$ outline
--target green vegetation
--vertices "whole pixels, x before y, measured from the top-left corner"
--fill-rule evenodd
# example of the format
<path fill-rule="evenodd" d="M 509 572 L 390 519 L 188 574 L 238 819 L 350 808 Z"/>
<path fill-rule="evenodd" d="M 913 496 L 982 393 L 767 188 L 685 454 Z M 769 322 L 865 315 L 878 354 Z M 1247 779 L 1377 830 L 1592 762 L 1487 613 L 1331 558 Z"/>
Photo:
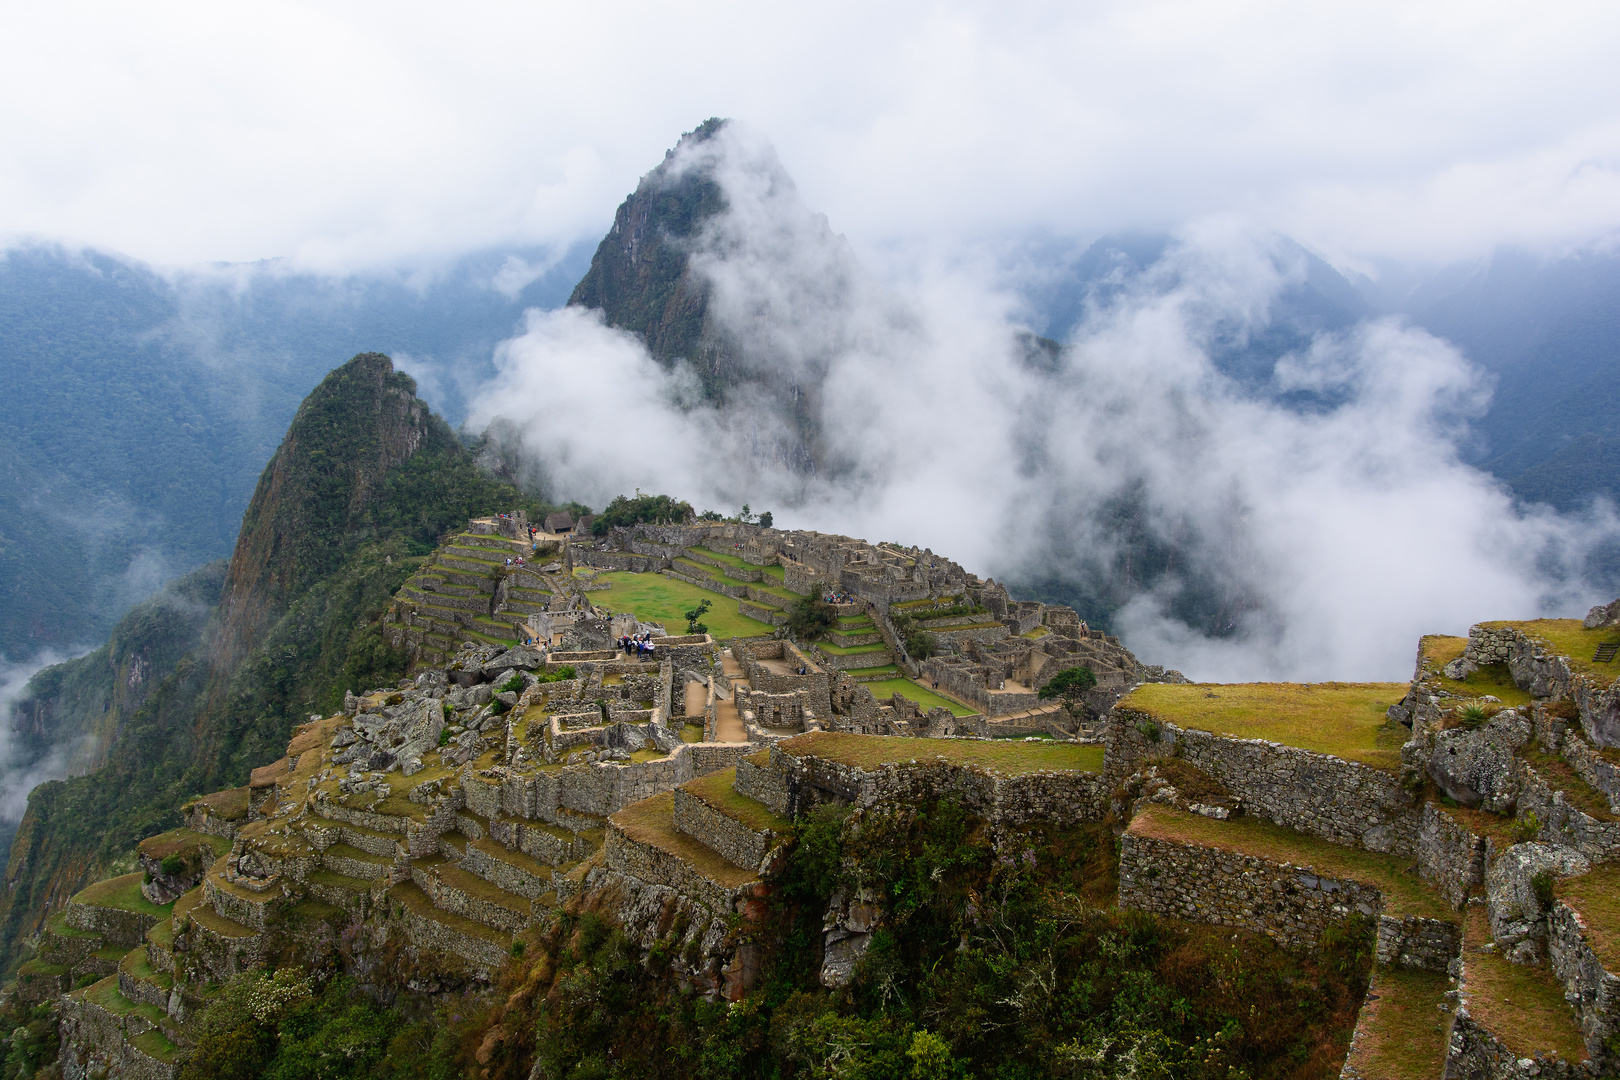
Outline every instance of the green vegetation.
<path fill-rule="evenodd" d="M 1100 772 L 1103 760 L 1102 746 L 1045 742 L 954 740 L 869 736 L 830 732 L 819 732 L 799 736 L 778 745 L 788 753 L 813 755 L 854 767 L 871 768 L 891 763 L 942 760 L 953 764 L 978 766 L 1013 776 L 1042 771 L 1069 771 Z"/>
<path fill-rule="evenodd" d="M 1320 965 L 1293 957 L 1262 937 L 1100 910 L 1115 889 L 1115 848 L 1106 827 L 1028 828 L 1007 839 L 998 859 L 985 824 L 955 802 L 874 807 L 851 816 L 826 807 L 798 822 L 788 865 L 754 938 L 761 951 L 761 983 L 748 997 L 730 1007 L 679 992 L 664 973 L 681 940 L 678 932 L 657 940 L 645 964 L 639 946 L 595 914 L 565 915 L 527 947 L 523 964 L 511 964 L 487 1018 L 509 1034 L 488 1062 L 488 1080 L 518 1080 L 531 1059 L 539 1076 L 722 1080 L 842 1077 L 852 1080 L 1148 1076 L 1214 1080 L 1332 1076 L 1344 1051 L 1367 974 L 1364 941 L 1340 942 Z M 848 989 L 827 992 L 818 983 L 822 913 L 833 890 L 870 889 L 888 915 Z"/>
<path fill-rule="evenodd" d="M 1527 1057 L 1538 1051 L 1548 1051 L 1572 1062 L 1587 1060 L 1584 1043 L 1560 983 L 1547 968 L 1513 964 L 1497 951 L 1481 952 L 1480 946 L 1491 940 L 1485 907 L 1471 904 L 1464 914 L 1465 988 L 1470 1014 L 1498 1037 L 1505 1047 L 1516 1056 Z"/>
<path fill-rule="evenodd" d="M 974 715 L 977 711 L 935 692 L 908 678 L 896 678 L 866 683 L 869 690 L 881 701 L 896 693 L 915 702 L 925 710 L 941 706 L 948 708 L 956 717 Z"/>
<path fill-rule="evenodd" d="M 1392 966 L 1379 969 L 1374 976 L 1360 1016 L 1361 1037 L 1350 1055 L 1358 1076 L 1373 1078 L 1425 1078 L 1441 1076 L 1447 1054 L 1448 1012 L 1442 1010 L 1450 983 L 1445 973 L 1410 970 Z"/>
<path fill-rule="evenodd" d="M 1038 693 L 1039 698 L 1044 699 L 1060 696 L 1067 698 L 1077 696 L 1095 687 L 1097 681 L 1095 675 L 1089 667 L 1077 666 L 1063 670 L 1053 677 Z"/>
<path fill-rule="evenodd" d="M 687 623 L 687 633 L 694 635 L 707 633 L 709 627 L 701 621 L 702 617 L 712 606 L 712 602 L 708 599 L 704 599 L 695 607 L 683 613 Z"/>
<path fill-rule="evenodd" d="M 1587 874 L 1560 880 L 1554 887 L 1555 895 L 1565 901 L 1581 915 L 1587 927 L 1586 940 L 1607 969 L 1613 971 L 1620 967 L 1620 866 L 1599 866 Z"/>
<path fill-rule="evenodd" d="M 1387 723 L 1387 707 L 1403 699 L 1409 687 L 1404 683 L 1330 683 L 1310 684 L 1270 683 L 1234 684 L 1143 684 L 1124 697 L 1119 705 L 1183 727 L 1241 738 L 1264 739 L 1389 770 L 1400 768 L 1399 748 L 1408 736 L 1405 728 Z"/>
<path fill-rule="evenodd" d="M 643 523 L 684 524 L 694 519 L 694 511 L 690 504 L 666 495 L 643 494 L 638 488 L 633 497 L 616 496 L 591 525 L 592 535 L 603 536 L 614 527 L 626 527 Z"/>
<path fill-rule="evenodd" d="M 788 613 L 787 629 L 797 641 L 811 641 L 820 639 L 837 625 L 837 616 L 835 608 L 824 600 L 821 584 L 817 582 L 812 588 L 811 595 L 795 601 Z"/>
<path fill-rule="evenodd" d="M 89 906 L 119 909 L 160 918 L 170 916 L 173 904 L 155 905 L 141 894 L 142 874 L 134 873 L 97 882 L 78 893 L 71 899 L 75 902 Z"/>
<path fill-rule="evenodd" d="M 704 599 L 713 599 L 716 594 L 684 582 L 656 574 L 637 574 L 625 571 L 601 573 L 597 580 L 613 585 L 610 590 L 591 593 L 592 602 L 610 610 L 630 612 L 643 621 L 679 626 L 685 612 Z M 710 632 L 718 638 L 764 636 L 773 633 L 774 627 L 743 615 L 738 611 L 721 608 L 709 613 Z"/>
<path fill-rule="evenodd" d="M 1128 830 L 1134 834 L 1244 853 L 1274 861 L 1309 866 L 1324 876 L 1355 880 L 1376 886 L 1384 895 L 1386 913 L 1455 921 L 1457 917 L 1433 890 L 1407 869 L 1410 862 L 1399 857 L 1345 847 L 1248 816 L 1221 821 L 1155 804 L 1135 816 Z"/>

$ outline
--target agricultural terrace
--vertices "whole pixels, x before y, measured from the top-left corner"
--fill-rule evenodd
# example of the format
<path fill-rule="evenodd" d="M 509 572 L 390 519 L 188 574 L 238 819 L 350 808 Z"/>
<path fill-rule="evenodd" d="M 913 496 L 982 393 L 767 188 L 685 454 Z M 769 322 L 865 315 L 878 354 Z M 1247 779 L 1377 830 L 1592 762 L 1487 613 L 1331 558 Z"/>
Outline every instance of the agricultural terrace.
<path fill-rule="evenodd" d="M 1497 951 L 1481 948 L 1492 940 L 1486 910 L 1482 905 L 1469 905 L 1464 914 L 1464 986 L 1468 1009 L 1474 1018 L 1498 1037 L 1504 1046 L 1517 1057 L 1528 1057 L 1539 1051 L 1549 1051 L 1572 1063 L 1588 1059 L 1583 1038 L 1564 996 L 1563 985 L 1545 968 L 1512 963 Z"/>
<path fill-rule="evenodd" d="M 1587 942 L 1608 970 L 1620 969 L 1620 867 L 1611 865 L 1596 868 L 1587 874 L 1559 880 L 1555 886 L 1555 894 L 1576 911 L 1585 923 Z"/>
<path fill-rule="evenodd" d="M 942 760 L 956 765 L 977 766 L 1011 776 L 1044 771 L 1100 772 L 1103 762 L 1103 747 L 1068 743 L 935 739 L 861 735 L 837 732 L 813 732 L 777 744 L 783 751 L 795 755 L 808 755 L 858 768 L 873 768 L 892 763 L 918 762 Z"/>
<path fill-rule="evenodd" d="M 87 906 L 118 909 L 161 918 L 170 916 L 174 904 L 157 905 L 147 900 L 140 890 L 144 875 L 138 872 L 101 881 L 93 884 L 72 897 L 73 901 Z"/>
<path fill-rule="evenodd" d="M 1606 684 L 1615 680 L 1618 661 L 1601 664 L 1592 662 L 1598 645 L 1620 641 L 1620 628 L 1612 627 L 1586 629 L 1580 619 L 1536 619 L 1532 620 L 1492 622 L 1481 624 L 1488 628 L 1510 627 L 1544 643 L 1552 653 L 1568 657 L 1572 671 L 1590 676 Z"/>
<path fill-rule="evenodd" d="M 1354 1069 L 1353 1075 L 1372 1078 L 1395 1077 L 1440 1077 L 1447 1057 L 1449 1016 L 1445 1010 L 1449 979 L 1445 973 L 1387 967 L 1375 967 L 1358 1022 L 1360 1035 L 1349 1053 L 1348 1065 Z"/>
<path fill-rule="evenodd" d="M 773 580 L 764 584 L 782 585 L 785 579 L 785 571 L 779 563 L 760 566 L 749 563 L 733 554 L 704 547 L 699 547 L 688 550 L 697 551 L 733 567 L 760 571 Z"/>
<path fill-rule="evenodd" d="M 896 678 L 867 683 L 868 688 L 880 702 L 886 701 L 894 692 L 916 703 L 925 711 L 940 706 L 948 708 L 956 717 L 976 715 L 977 711 L 959 702 L 939 694 L 908 678 Z"/>
<path fill-rule="evenodd" d="M 1517 707 L 1530 704 L 1532 697 L 1516 686 L 1506 663 L 1483 665 L 1463 680 L 1455 680 L 1439 674 L 1441 685 L 1453 695 L 1479 697 L 1488 695 L 1496 697 L 1505 707 Z M 1451 636 L 1430 635 L 1422 638 L 1420 644 L 1421 655 L 1437 673 L 1448 663 L 1462 656 L 1467 644 L 1467 638 Z"/>
<path fill-rule="evenodd" d="M 1275 862 L 1310 868 L 1321 876 L 1358 881 L 1376 887 L 1384 895 L 1385 913 L 1394 916 L 1410 915 L 1452 921 L 1457 917 L 1440 896 L 1407 869 L 1410 860 L 1397 856 L 1349 848 L 1246 815 L 1222 821 L 1166 806 L 1148 806 L 1131 821 L 1128 831 L 1135 835 L 1245 854 Z"/>
<path fill-rule="evenodd" d="M 613 585 L 610 590 L 590 593 L 590 599 L 597 605 L 616 612 L 629 612 L 644 621 L 661 623 L 671 634 L 683 634 L 686 626 L 684 613 L 707 599 L 713 606 L 701 617 L 714 638 L 767 636 L 773 633 L 773 626 L 740 614 L 735 599 L 658 574 L 617 571 L 599 574 L 596 580 Z"/>
<path fill-rule="evenodd" d="M 1182 727 L 1238 738 L 1267 740 L 1393 771 L 1400 768 L 1400 748 L 1408 736 L 1405 727 L 1387 722 L 1386 709 L 1404 698 L 1409 688 L 1407 683 L 1334 683 L 1166 684 L 1152 683 L 1139 686 L 1120 701 L 1121 706 Z"/>

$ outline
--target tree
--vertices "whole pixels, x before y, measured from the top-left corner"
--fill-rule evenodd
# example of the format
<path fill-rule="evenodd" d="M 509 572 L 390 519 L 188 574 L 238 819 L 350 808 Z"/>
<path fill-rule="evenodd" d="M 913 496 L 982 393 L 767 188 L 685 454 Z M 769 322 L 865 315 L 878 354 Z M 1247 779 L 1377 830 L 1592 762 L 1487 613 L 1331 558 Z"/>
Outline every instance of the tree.
<path fill-rule="evenodd" d="M 771 511 L 767 511 L 760 514 L 758 520 L 758 525 L 762 528 L 768 529 L 773 527 L 773 516 Z"/>
<path fill-rule="evenodd" d="M 754 520 L 754 516 L 749 505 L 744 503 L 736 519 L 739 523 L 746 524 L 751 524 Z"/>
<path fill-rule="evenodd" d="M 710 600 L 704 599 L 695 608 L 685 611 L 684 616 L 687 622 L 687 632 L 694 635 L 707 633 L 708 627 L 700 621 L 701 617 L 711 608 L 712 604 Z"/>
<path fill-rule="evenodd" d="M 1076 666 L 1060 672 L 1039 690 L 1039 698 L 1044 699 L 1060 696 L 1072 698 L 1096 686 L 1097 680 L 1092 670 L 1085 666 Z"/>
<path fill-rule="evenodd" d="M 690 504 L 667 495 L 644 494 L 637 488 L 634 497 L 617 496 L 591 525 L 592 535 L 603 535 L 616 526 L 625 527 L 645 523 L 664 523 L 683 524 L 692 520 L 695 515 Z"/>
<path fill-rule="evenodd" d="M 925 629 L 915 628 L 905 634 L 903 641 L 906 650 L 913 660 L 925 660 L 937 654 L 939 650 L 938 639 L 935 634 Z"/>
<path fill-rule="evenodd" d="M 811 595 L 795 602 L 789 612 L 787 628 L 794 637 L 801 640 L 814 640 L 824 635 L 837 623 L 836 611 L 831 604 L 824 601 L 820 582 L 813 584 Z"/>

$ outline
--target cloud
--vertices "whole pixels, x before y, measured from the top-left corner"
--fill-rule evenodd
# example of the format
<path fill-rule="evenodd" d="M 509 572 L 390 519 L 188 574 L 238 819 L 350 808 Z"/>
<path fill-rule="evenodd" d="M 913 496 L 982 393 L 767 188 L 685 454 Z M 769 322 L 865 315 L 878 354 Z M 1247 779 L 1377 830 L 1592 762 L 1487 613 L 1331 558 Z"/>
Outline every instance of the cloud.
<path fill-rule="evenodd" d="M 1585 553 L 1620 534 L 1612 514 L 1576 519 L 1516 506 L 1498 483 L 1461 461 L 1456 444 L 1490 389 L 1454 347 L 1394 320 L 1372 320 L 1284 356 L 1261 388 L 1228 379 L 1213 360 L 1216 346 L 1265 329 L 1278 296 L 1307 272 L 1300 250 L 1242 219 L 1212 217 L 1182 231 L 1160 262 L 1091 307 L 1062 356 L 1035 349 L 1014 318 L 1018 306 L 966 265 L 919 262 L 904 287 L 888 287 L 864 275 L 845 241 L 805 207 L 767 145 L 746 127 L 731 124 L 718 138 L 677 155 L 674 167 L 711 169 L 729 204 L 698 238 L 692 262 L 713 286 L 712 314 L 761 370 L 724 409 L 701 404 L 684 375 L 657 366 L 633 336 L 607 328 L 592 311 L 531 312 L 526 333 L 501 347 L 498 378 L 480 398 L 474 416 L 510 420 L 553 496 L 599 504 L 634 487 L 774 511 L 779 524 L 931 546 L 980 573 L 1055 584 L 1117 610 L 1116 622 L 1145 660 L 1178 666 L 1197 678 L 1405 679 L 1419 634 L 1462 631 L 1475 619 L 1581 613 L 1596 595 L 1583 575 Z M 780 453 L 783 417 L 804 390 L 821 442 L 815 471 L 790 468 Z"/>
<path fill-rule="evenodd" d="M 500 245 L 559 244 L 601 235 L 616 201 L 678 133 L 710 115 L 740 116 L 771 132 L 793 174 L 863 252 L 917 236 L 970 238 L 1028 229 L 1085 235 L 1238 213 L 1339 256 L 1464 257 L 1504 242 L 1575 243 L 1620 227 L 1620 68 L 1620 11 L 1610 4 L 1394 3 L 1196 5 L 1177 0 L 1134 3 L 760 6 L 494 3 L 456 10 L 381 3 L 120 6 L 71 1 L 16 11 L 0 44 L 0 233 L 39 234 L 115 249 L 161 264 L 287 257 L 328 271 Z"/>
<path fill-rule="evenodd" d="M 71 659 L 89 650 L 81 650 L 68 654 L 46 651 L 24 662 L 0 661 L 0 717 L 5 720 L 0 726 L 0 831 L 8 837 L 25 812 L 28 793 L 40 783 L 69 775 L 69 765 L 80 749 L 82 739 L 52 745 L 42 758 L 30 759 L 18 744 L 19 737 L 13 712 L 15 704 L 23 698 L 29 679 L 45 668 Z"/>

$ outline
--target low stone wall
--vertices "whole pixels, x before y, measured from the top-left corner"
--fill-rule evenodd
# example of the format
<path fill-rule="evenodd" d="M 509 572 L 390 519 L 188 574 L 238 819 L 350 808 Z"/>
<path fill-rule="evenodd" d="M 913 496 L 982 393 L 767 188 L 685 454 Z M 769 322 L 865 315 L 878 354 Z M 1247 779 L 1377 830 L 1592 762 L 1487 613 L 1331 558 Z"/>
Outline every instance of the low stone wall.
<path fill-rule="evenodd" d="M 681 567 L 674 567 L 661 571 L 667 577 L 738 600 L 749 599 L 749 591 L 747 585 L 730 585 L 713 578 L 699 576 L 695 573 L 685 572 Z"/>
<path fill-rule="evenodd" d="M 749 891 L 748 886 L 732 889 L 725 888 L 697 871 L 676 855 L 650 844 L 633 839 L 616 824 L 610 821 L 603 850 L 607 867 L 645 883 L 667 887 L 680 895 L 705 907 L 713 917 L 720 917 L 737 912 L 741 901 Z"/>
<path fill-rule="evenodd" d="M 1399 775 L 1330 756 L 1262 740 L 1239 739 L 1181 728 L 1135 710 L 1115 707 L 1108 731 L 1105 772 L 1116 786 L 1148 761 L 1176 756 L 1218 780 L 1243 801 L 1245 813 L 1346 846 L 1407 855 L 1417 854 L 1422 815 L 1414 796 L 1401 786 Z"/>
<path fill-rule="evenodd" d="M 776 839 L 772 832 L 752 830 L 739 821 L 711 807 L 694 795 L 678 787 L 674 793 L 673 818 L 676 830 L 694 838 L 735 866 L 750 871 L 757 870 Z"/>
<path fill-rule="evenodd" d="M 1291 950 L 1315 949 L 1324 930 L 1357 913 L 1374 918 L 1383 903 L 1378 890 L 1353 882 L 1321 877 L 1308 868 L 1272 863 L 1259 857 L 1128 834 L 1121 838 L 1119 906 L 1186 920 L 1263 933 Z"/>
<path fill-rule="evenodd" d="M 739 605 L 739 610 L 742 615 L 773 626 L 785 625 L 789 617 L 787 612 L 779 608 L 754 602 L 749 600 L 740 600 Z"/>
<path fill-rule="evenodd" d="M 1267 934 L 1286 948 L 1305 952 L 1317 947 L 1323 931 L 1357 913 L 1377 920 L 1376 961 L 1381 964 L 1444 972 L 1461 949 L 1461 928 L 1458 924 L 1413 916 L 1385 916 L 1382 891 L 1369 884 L 1319 875 L 1311 867 L 1277 863 L 1255 856 L 1126 833 L 1121 839 L 1119 905 L 1185 920 Z"/>
<path fill-rule="evenodd" d="M 62 997 L 60 1007 L 61 1069 L 64 1080 L 89 1080 L 93 1077 L 117 1077 L 129 1080 L 172 1080 L 179 1075 L 180 1065 L 163 1062 L 134 1046 L 128 1039 L 151 1029 L 152 1025 L 137 1013 L 116 1016 L 77 993 Z"/>
<path fill-rule="evenodd" d="M 807 755 L 795 757 L 777 745 L 770 747 L 770 766 L 784 774 L 790 796 L 787 817 L 792 817 L 817 802 L 833 799 L 864 807 L 883 801 L 917 802 L 951 795 L 992 824 L 1017 825 L 1040 819 L 1062 825 L 1101 820 L 1106 813 L 1109 790 L 1102 775 L 1082 772 L 1056 771 L 1007 776 L 980 768 L 936 761 L 887 764 L 868 770 Z"/>
<path fill-rule="evenodd" d="M 1470 890 L 1483 884 L 1485 864 L 1485 841 L 1471 832 L 1442 809 L 1432 804 L 1425 804 L 1422 809 L 1417 844 L 1417 853 L 1420 877 L 1434 887 L 1452 908 L 1462 909 Z"/>
<path fill-rule="evenodd" d="M 1572 1005 L 1589 1053 L 1596 1058 L 1603 1054 L 1605 1041 L 1620 1032 L 1620 978 L 1606 969 L 1589 943 L 1586 925 L 1580 915 L 1561 899 L 1552 904 L 1548 919 L 1548 950 L 1551 969 L 1564 987 L 1566 1000 Z M 1616 1062 L 1608 1061 L 1611 1073 Z"/>
<path fill-rule="evenodd" d="M 790 798 L 785 774 L 778 769 L 759 766 L 745 758 L 737 761 L 734 788 L 740 793 L 766 806 L 779 816 L 788 817 L 790 813 Z"/>
<path fill-rule="evenodd" d="M 1459 1006 L 1454 1016 L 1447 1058 L 1442 1075 L 1447 1080 L 1573 1080 L 1589 1080 L 1598 1074 L 1581 1063 L 1552 1058 L 1520 1059 L 1503 1045 L 1493 1033 L 1475 1021 L 1465 1006 Z"/>
<path fill-rule="evenodd" d="M 1523 758 L 1516 758 L 1514 764 L 1515 779 L 1519 790 L 1517 809 L 1520 821 L 1532 812 L 1542 825 L 1536 839 L 1573 848 L 1595 864 L 1620 860 L 1620 822 L 1598 820 L 1569 804 L 1561 791 L 1554 790 Z"/>
<path fill-rule="evenodd" d="M 159 921 L 158 917 L 121 909 L 98 907 L 71 901 L 66 906 L 65 922 L 72 928 L 101 934 L 107 944 L 133 948 L 143 942 L 146 931 Z"/>
<path fill-rule="evenodd" d="M 1464 658 L 1479 664 L 1506 662 L 1516 685 L 1536 697 L 1573 700 L 1579 706 L 1582 727 L 1588 739 L 1599 746 L 1620 747 L 1620 683 L 1607 683 L 1573 671 L 1565 657 L 1555 654 L 1515 627 L 1477 625 L 1469 629 L 1469 642 L 1464 651 Z"/>
<path fill-rule="evenodd" d="M 660 555 L 642 555 L 624 552 L 600 551 L 576 547 L 574 554 L 575 561 L 601 570 L 645 573 L 665 570 L 669 565 L 669 559 Z"/>
<path fill-rule="evenodd" d="M 1620 768 L 1603 757 L 1582 738 L 1570 733 L 1562 740 L 1561 749 L 1563 758 L 1584 780 L 1608 799 L 1611 812 L 1620 814 Z"/>

